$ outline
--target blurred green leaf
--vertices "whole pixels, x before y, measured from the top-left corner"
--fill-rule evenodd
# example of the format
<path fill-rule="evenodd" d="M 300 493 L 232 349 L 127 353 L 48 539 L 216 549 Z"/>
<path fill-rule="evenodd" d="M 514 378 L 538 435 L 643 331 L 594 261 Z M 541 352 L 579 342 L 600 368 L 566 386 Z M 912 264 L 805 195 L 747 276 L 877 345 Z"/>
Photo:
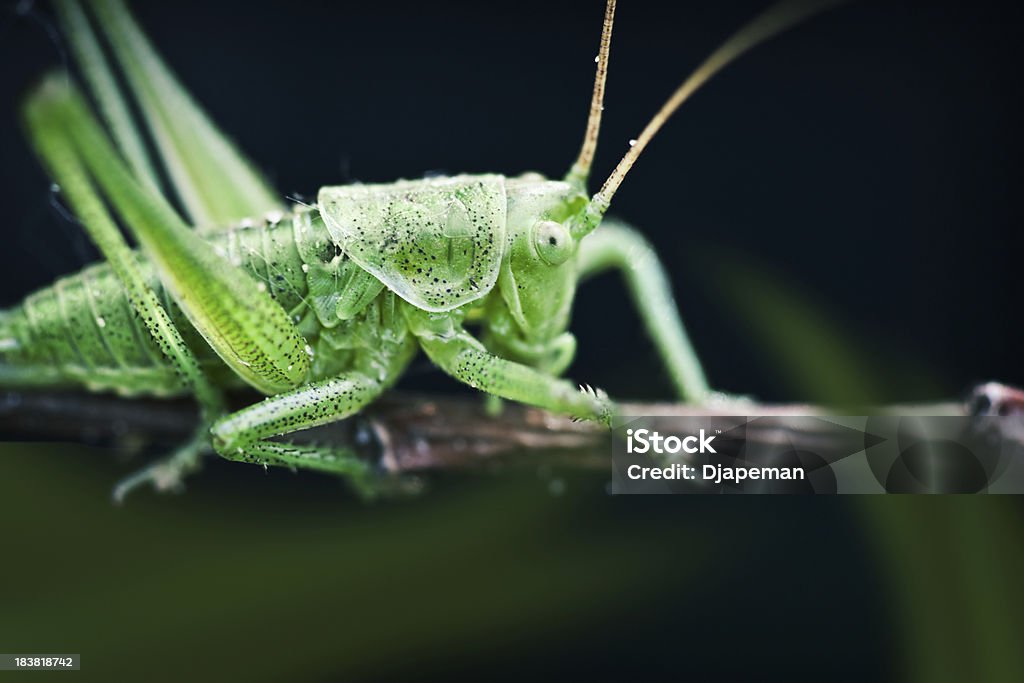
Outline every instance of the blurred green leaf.
<path fill-rule="evenodd" d="M 605 518 L 595 525 L 594 500 L 611 501 L 599 487 L 577 488 L 557 497 L 535 476 L 472 477 L 471 483 L 407 500 L 366 505 L 347 495 L 336 479 L 221 465 L 226 478 L 213 471 L 191 481 L 187 496 L 158 496 L 144 491 L 119 508 L 111 503 L 112 464 L 106 452 L 65 445 L 1 444 L 0 495 L 5 509 L 0 640 L 6 652 L 70 651 L 83 654 L 83 672 L 102 673 L 101 680 L 138 679 L 141 671 L 155 671 L 145 680 L 183 680 L 201 669 L 202 677 L 250 680 L 408 675 L 432 661 L 442 670 L 453 651 L 466 660 L 525 642 L 550 640 L 597 617 L 618 614 L 667 586 L 676 586 L 705 566 L 711 538 L 699 530 Z"/>
<path fill-rule="evenodd" d="M 718 248 L 709 262 L 715 265 L 710 271 L 715 294 L 723 299 L 723 303 L 749 331 L 749 341 L 743 350 L 760 355 L 779 379 L 799 394 L 802 400 L 837 405 L 863 405 L 884 399 L 883 375 L 869 357 L 850 341 L 851 333 L 836 314 L 817 302 L 800 287 L 750 257 Z"/>
<path fill-rule="evenodd" d="M 1024 525 L 1018 500 L 998 498 L 877 496 L 863 498 L 858 506 L 882 555 L 878 566 L 888 583 L 893 616 L 902 624 L 906 648 L 904 679 L 926 682 L 1024 681 L 1024 648 L 1020 647 L 1024 626 L 1024 592 L 1019 585 L 1024 572 Z M 713 285 L 751 331 L 750 349 L 756 349 L 781 378 L 808 399 L 838 406 L 866 405 L 884 400 L 900 400 L 884 380 L 892 375 L 875 359 L 863 352 L 840 315 L 816 301 L 803 289 L 749 257 L 718 250 L 714 259 Z"/>

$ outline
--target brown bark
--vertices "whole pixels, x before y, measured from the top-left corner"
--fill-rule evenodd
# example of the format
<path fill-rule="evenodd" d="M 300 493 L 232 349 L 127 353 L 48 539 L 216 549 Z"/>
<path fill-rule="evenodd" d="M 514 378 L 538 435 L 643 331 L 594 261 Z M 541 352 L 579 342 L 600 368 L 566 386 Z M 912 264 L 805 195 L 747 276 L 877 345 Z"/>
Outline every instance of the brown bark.
<path fill-rule="evenodd" d="M 300 441 L 348 445 L 368 459 L 377 460 L 390 471 L 399 472 L 480 465 L 499 458 L 527 457 L 532 454 L 556 455 L 559 462 L 581 467 L 608 467 L 610 433 L 597 424 L 577 421 L 508 402 L 499 416 L 487 416 L 479 396 L 429 396 L 396 392 L 386 395 L 355 418 L 293 436 Z M 35 393 L 7 391 L 0 395 L 0 436 L 6 440 L 67 441 L 138 446 L 170 445 L 187 436 L 195 426 L 196 414 L 191 402 L 125 399 L 112 396 L 77 393 Z M 692 420 L 696 429 L 706 417 L 715 415 L 762 416 L 747 437 L 768 442 L 785 438 L 795 446 L 813 450 L 836 436 L 825 421 L 814 421 L 813 426 L 798 428 L 769 419 L 775 417 L 825 414 L 831 412 L 820 406 L 793 404 L 772 405 L 726 398 L 710 406 L 655 403 L 621 403 L 622 415 L 661 415 Z M 1024 392 L 994 382 L 977 387 L 966 400 L 927 404 L 894 405 L 871 409 L 871 413 L 938 415 L 1016 415 L 1022 419 L 1003 421 L 1003 437 L 1024 443 Z"/>

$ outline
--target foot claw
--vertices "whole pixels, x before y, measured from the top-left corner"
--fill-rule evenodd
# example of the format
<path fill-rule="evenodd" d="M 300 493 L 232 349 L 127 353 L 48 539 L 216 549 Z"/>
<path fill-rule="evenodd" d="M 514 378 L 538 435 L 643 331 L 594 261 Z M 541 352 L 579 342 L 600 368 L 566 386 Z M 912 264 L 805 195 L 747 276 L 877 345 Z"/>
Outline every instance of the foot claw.
<path fill-rule="evenodd" d="M 123 504 L 125 497 L 134 490 L 148 483 L 159 493 L 173 492 L 177 493 L 184 490 L 184 477 L 199 469 L 204 443 L 195 441 L 183 447 L 169 457 L 159 460 L 136 472 L 124 479 L 116 485 L 112 493 L 115 504 Z"/>
<path fill-rule="evenodd" d="M 580 384 L 580 391 L 591 399 L 593 404 L 592 410 L 593 414 L 587 417 L 574 417 L 572 421 L 578 421 L 582 419 L 593 419 L 610 428 L 614 411 L 614 404 L 603 390 L 595 388 L 588 384 Z"/>

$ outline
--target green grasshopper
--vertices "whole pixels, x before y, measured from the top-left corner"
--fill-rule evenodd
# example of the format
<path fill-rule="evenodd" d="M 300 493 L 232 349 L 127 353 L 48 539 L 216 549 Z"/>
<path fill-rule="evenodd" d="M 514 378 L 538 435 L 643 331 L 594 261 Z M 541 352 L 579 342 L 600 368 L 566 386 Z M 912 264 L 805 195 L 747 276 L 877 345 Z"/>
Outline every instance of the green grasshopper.
<path fill-rule="evenodd" d="M 194 396 L 201 411 L 200 429 L 182 448 L 119 484 L 116 498 L 146 481 L 161 490 L 176 488 L 210 450 L 229 460 L 324 471 L 346 476 L 360 493 L 373 494 L 390 480 L 348 450 L 287 443 L 279 437 L 354 415 L 396 382 L 419 349 L 445 373 L 489 395 L 608 424 L 615 407 L 604 393 L 560 378 L 574 356 L 576 341 L 567 328 L 578 280 L 606 270 L 620 269 L 681 399 L 703 403 L 712 395 L 677 312 L 663 268 L 642 235 L 623 222 L 605 218 L 611 199 L 646 145 L 682 102 L 730 61 L 824 5 L 784 4 L 767 11 L 724 43 L 683 83 L 641 133 L 597 193 L 590 195 L 586 187 L 598 138 L 616 2 L 608 0 L 587 127 L 578 157 L 563 180 L 539 176 L 461 175 L 379 184 L 322 187 L 316 205 L 284 209 L 275 193 L 193 102 L 154 50 L 120 0 L 98 0 L 86 10 L 75 0 L 57 0 L 57 11 L 106 131 L 66 72 L 51 74 L 27 97 L 22 111 L 33 145 L 104 260 L 27 297 L 20 306 L 0 313 L 0 387 L 74 386 L 126 395 Z M 173 191 L 188 217 L 184 219 L 161 190 L 162 180 L 113 75 L 108 54 L 113 56 L 135 96 Z M 223 392 L 247 385 L 266 395 L 264 401 L 235 412 L 226 410 Z M 142 249 L 133 251 L 107 206 Z"/>

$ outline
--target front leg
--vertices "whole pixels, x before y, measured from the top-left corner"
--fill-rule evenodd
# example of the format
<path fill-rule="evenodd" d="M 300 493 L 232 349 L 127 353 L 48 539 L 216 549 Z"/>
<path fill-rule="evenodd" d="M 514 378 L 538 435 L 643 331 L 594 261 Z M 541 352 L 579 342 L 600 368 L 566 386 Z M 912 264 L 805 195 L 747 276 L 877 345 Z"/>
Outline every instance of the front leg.
<path fill-rule="evenodd" d="M 610 426 L 613 405 L 603 392 L 589 388 L 578 388 L 570 382 L 543 373 L 533 368 L 500 357 L 488 352 L 479 341 L 462 328 L 456 328 L 450 335 L 422 329 L 419 333 L 420 344 L 432 361 L 450 375 L 471 386 L 492 395 L 583 419 L 594 419 Z"/>
<path fill-rule="evenodd" d="M 680 397 L 688 402 L 699 403 L 707 401 L 711 394 L 704 372 L 687 334 L 673 298 L 668 278 L 652 247 L 641 234 L 624 223 L 607 218 L 595 232 L 585 237 L 580 244 L 579 257 L 580 278 L 584 278 L 611 269 L 617 269 L 622 273 L 633 300 L 648 333 L 660 353 Z"/>

